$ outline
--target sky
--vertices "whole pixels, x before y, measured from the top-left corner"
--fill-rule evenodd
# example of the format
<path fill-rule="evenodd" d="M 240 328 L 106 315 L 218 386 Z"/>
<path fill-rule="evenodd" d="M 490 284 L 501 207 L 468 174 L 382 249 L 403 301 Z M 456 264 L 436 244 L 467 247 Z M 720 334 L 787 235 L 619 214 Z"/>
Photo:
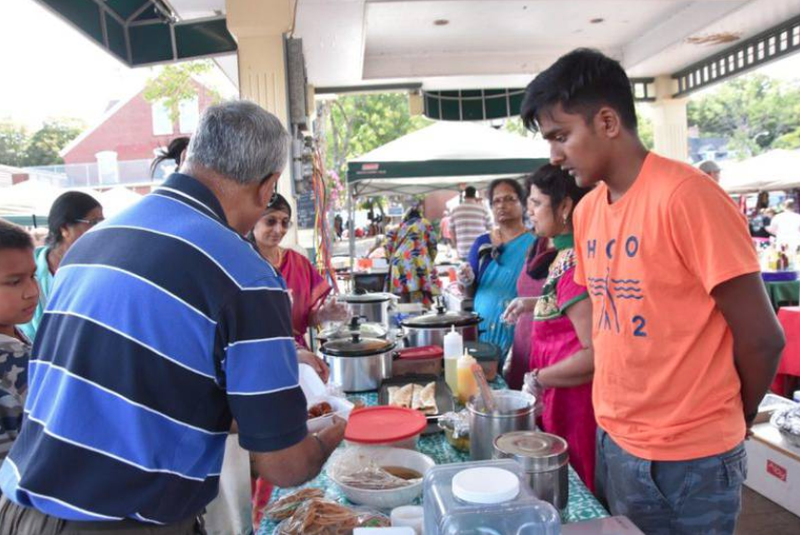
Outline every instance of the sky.
<path fill-rule="evenodd" d="M 49 118 L 77 118 L 89 124 L 101 118 L 110 101 L 127 97 L 137 91 L 156 70 L 148 67 L 130 69 L 105 52 L 99 46 L 33 0 L 0 0 L 0 115 L 0 119 L 7 118 L 33 129 Z"/>
<path fill-rule="evenodd" d="M 97 45 L 33 0 L 0 0 L 0 107 L 0 119 L 10 119 L 34 129 L 50 118 L 78 118 L 89 125 L 101 118 L 110 101 L 127 97 L 138 90 L 155 71 L 150 67 L 131 69 L 114 59 Z M 784 79 L 800 77 L 800 53 L 760 68 L 760 72 Z M 227 86 L 227 94 L 233 87 L 218 74 L 216 85 Z"/>

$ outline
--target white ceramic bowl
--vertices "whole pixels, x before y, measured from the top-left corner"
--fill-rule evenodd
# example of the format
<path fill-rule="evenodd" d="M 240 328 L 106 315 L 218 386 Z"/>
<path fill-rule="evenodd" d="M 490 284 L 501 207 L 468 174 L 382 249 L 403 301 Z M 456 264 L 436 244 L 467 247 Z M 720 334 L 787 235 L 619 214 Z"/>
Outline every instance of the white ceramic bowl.
<path fill-rule="evenodd" d="M 423 477 L 417 482 L 401 488 L 383 490 L 361 489 L 342 484 L 328 471 L 329 476 L 341 489 L 344 494 L 352 503 L 384 509 L 390 509 L 411 503 L 422 494 L 424 476 L 428 469 L 435 466 L 435 462 L 428 456 L 413 450 L 401 448 L 377 447 L 361 447 L 361 453 L 365 458 L 373 461 L 380 466 L 394 466 L 412 469 L 420 473 Z"/>

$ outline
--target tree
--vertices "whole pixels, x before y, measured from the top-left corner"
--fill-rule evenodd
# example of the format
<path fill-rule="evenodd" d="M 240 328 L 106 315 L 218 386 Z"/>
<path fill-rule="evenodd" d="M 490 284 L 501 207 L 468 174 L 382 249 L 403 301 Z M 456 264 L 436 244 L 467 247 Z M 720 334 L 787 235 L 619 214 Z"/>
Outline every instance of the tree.
<path fill-rule="evenodd" d="M 69 119 L 46 121 L 42 127 L 32 135 L 26 147 L 23 165 L 28 166 L 35 166 L 58 165 L 64 163 L 59 153 L 66 145 L 80 134 L 84 127 L 80 121 Z"/>
<path fill-rule="evenodd" d="M 800 128 L 800 82 L 787 83 L 758 73 L 734 79 L 723 84 L 717 91 L 689 103 L 687 111 L 689 125 L 698 127 L 702 137 L 716 136 L 730 139 L 729 147 L 738 152 L 742 158 L 758 154 L 775 147 L 778 139 L 782 140 L 779 145 L 785 148 L 794 148 L 800 146 L 798 136 L 791 134 Z"/>
<path fill-rule="evenodd" d="M 0 164 L 8 165 L 17 167 L 24 166 L 25 152 L 28 142 L 28 134 L 24 127 L 8 121 L 0 121 Z"/>
<path fill-rule="evenodd" d="M 201 60 L 174 64 L 170 64 L 163 67 L 157 75 L 147 81 L 143 95 L 148 103 L 162 102 L 166 108 L 173 123 L 179 120 L 179 106 L 182 101 L 190 100 L 197 95 L 196 87 L 193 83 L 193 77 L 206 73 L 213 68 L 212 63 L 208 60 Z M 219 93 L 212 89 L 206 88 L 213 101 L 217 102 L 221 100 Z"/>

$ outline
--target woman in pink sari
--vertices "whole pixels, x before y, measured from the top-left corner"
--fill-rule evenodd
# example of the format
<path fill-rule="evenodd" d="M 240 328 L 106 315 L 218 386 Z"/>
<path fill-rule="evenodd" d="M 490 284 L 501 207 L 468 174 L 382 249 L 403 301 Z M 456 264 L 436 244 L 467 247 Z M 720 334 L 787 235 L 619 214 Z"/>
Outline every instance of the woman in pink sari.
<path fill-rule="evenodd" d="M 263 215 L 256 224 L 250 237 L 263 257 L 281 272 L 289 290 L 292 302 L 292 327 L 300 361 L 311 365 L 317 370 L 323 381 L 327 381 L 328 370 L 321 361 L 308 351 L 306 336 L 309 327 L 325 321 L 338 320 L 342 321 L 347 319 L 347 307 L 332 301 L 324 302 L 332 289 L 330 285 L 319 273 L 307 258 L 292 250 L 280 247 L 280 243 L 291 226 L 292 208 L 283 196 L 276 193 Z M 260 478 L 253 481 L 253 516 L 254 528 L 256 531 L 265 507 L 268 502 L 272 491 L 272 484 Z"/>
<path fill-rule="evenodd" d="M 546 277 L 533 311 L 532 339 L 530 358 L 530 372 L 525 375 L 523 389 L 532 393 L 542 402 L 541 429 L 566 439 L 569 445 L 570 463 L 587 486 L 593 490 L 594 485 L 596 425 L 592 405 L 593 352 L 591 342 L 591 307 L 586 288 L 574 282 L 575 257 L 571 216 L 578 201 L 590 190 L 578 188 L 573 177 L 555 166 L 545 165 L 526 180 L 529 190 L 528 211 L 537 234 L 547 245 L 542 244 L 531 264 L 533 278 L 537 278 L 546 273 Z"/>

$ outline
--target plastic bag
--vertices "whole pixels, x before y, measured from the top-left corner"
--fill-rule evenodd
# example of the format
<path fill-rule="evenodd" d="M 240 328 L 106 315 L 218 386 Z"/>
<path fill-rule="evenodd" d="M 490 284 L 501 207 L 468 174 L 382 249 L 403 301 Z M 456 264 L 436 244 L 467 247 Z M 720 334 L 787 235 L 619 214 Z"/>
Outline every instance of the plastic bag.
<path fill-rule="evenodd" d="M 369 452 L 369 448 L 350 447 L 338 454 L 329 462 L 328 475 L 335 481 L 359 489 L 379 490 L 394 489 L 408 486 L 419 481 L 419 479 L 406 479 L 394 475 L 390 473 L 376 463 L 373 456 Z"/>
<path fill-rule="evenodd" d="M 795 404 L 795 405 L 777 409 L 772 416 L 770 421 L 773 426 L 785 432 L 797 436 L 800 440 L 800 404 Z"/>
<path fill-rule="evenodd" d="M 442 414 L 439 418 L 438 425 L 440 428 L 450 430 L 454 439 L 456 439 L 469 437 L 470 433 L 469 418 L 469 413 L 467 409 L 457 412 L 449 412 Z"/>
<path fill-rule="evenodd" d="M 389 519 L 378 513 L 370 511 L 357 511 L 337 503 L 328 500 L 317 498 L 312 498 L 299 506 L 289 518 L 281 522 L 276 528 L 275 533 L 281 535 L 350 535 L 356 527 L 387 527 L 391 525 Z"/>

